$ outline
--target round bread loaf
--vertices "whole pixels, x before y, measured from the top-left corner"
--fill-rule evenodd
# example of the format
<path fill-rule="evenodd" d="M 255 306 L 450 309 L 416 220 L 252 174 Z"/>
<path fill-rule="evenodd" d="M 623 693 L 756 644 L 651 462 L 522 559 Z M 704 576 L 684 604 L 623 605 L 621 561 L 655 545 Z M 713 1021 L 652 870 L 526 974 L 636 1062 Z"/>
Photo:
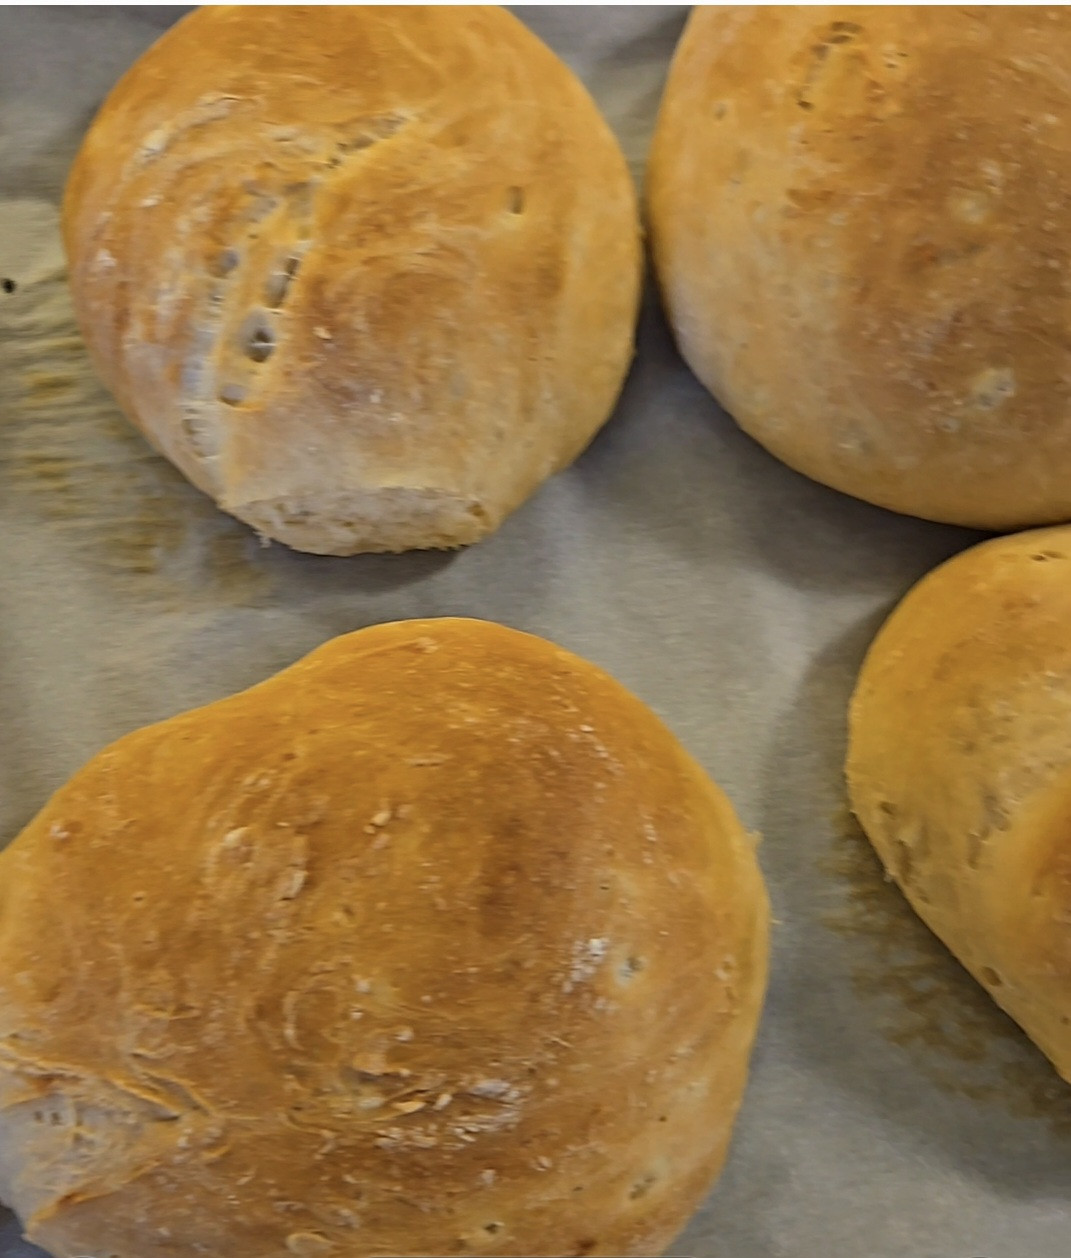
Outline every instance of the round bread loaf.
<path fill-rule="evenodd" d="M 337 554 L 462 545 L 487 535 L 543 481 L 578 457 L 611 412 L 631 359 L 643 262 L 634 189 L 623 155 L 588 93 L 563 63 L 513 16 L 497 6 L 205 6 L 172 27 L 125 75 L 98 113 L 71 172 L 63 209 L 75 309 L 95 366 L 133 424 L 201 490 L 263 534 L 301 550 Z"/>
<path fill-rule="evenodd" d="M 881 630 L 864 664 L 851 707 L 848 779 L 852 806 L 884 864 L 920 916 L 1071 1081 L 1071 593 L 1071 527 L 1036 531 L 986 542 L 953 558 L 914 587 Z"/>
<path fill-rule="evenodd" d="M 696 10 L 684 34 L 666 88 L 649 171 L 649 207 L 657 272 L 680 347 L 691 368 L 745 430 L 786 463 L 825 484 L 896 511 L 969 526 L 1004 529 L 1071 520 L 1071 344 L 1062 332 L 1071 318 L 1071 246 L 1064 217 L 1071 198 L 1071 8 L 898 6 L 715 7 Z"/>
<path fill-rule="evenodd" d="M 126 736 L 88 763 L 0 857 L 0 1196 L 17 1211 L 31 1239 L 57 1255 L 133 1258 L 196 1254 L 360 1258 L 382 1255 L 651 1255 L 661 1252 L 708 1190 L 724 1159 L 765 989 L 768 906 L 752 845 L 725 798 L 651 711 L 602 671 L 545 641 L 489 623 L 450 619 L 387 624 L 336 639 L 254 689 Z"/>

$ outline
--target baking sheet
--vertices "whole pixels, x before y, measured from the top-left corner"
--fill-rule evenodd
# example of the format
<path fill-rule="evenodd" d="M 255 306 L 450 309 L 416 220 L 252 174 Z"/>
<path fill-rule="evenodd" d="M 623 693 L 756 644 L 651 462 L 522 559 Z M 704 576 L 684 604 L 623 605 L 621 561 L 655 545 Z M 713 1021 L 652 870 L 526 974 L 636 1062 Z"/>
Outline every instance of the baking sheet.
<path fill-rule="evenodd" d="M 703 1258 L 1066 1258 L 1071 1252 L 1071 1100 L 1049 1067 L 913 917 L 846 819 L 840 778 L 845 707 L 861 653 L 884 613 L 914 579 L 975 537 L 878 511 L 812 484 L 779 465 L 736 429 L 679 363 L 653 301 L 644 312 L 636 364 L 617 414 L 579 463 L 547 486 L 491 540 L 461 554 L 318 559 L 259 544 L 244 527 L 220 514 L 129 430 L 88 370 L 64 288 L 55 212 L 65 169 L 96 104 L 117 76 L 182 8 L 97 7 L 0 9 L 0 274 L 19 286 L 0 298 L 0 842 L 11 838 L 61 782 L 105 743 L 128 730 L 258 681 L 331 636 L 378 620 L 467 613 L 543 634 L 603 665 L 654 707 L 730 793 L 747 824 L 765 834 L 761 855 L 777 915 L 771 993 L 727 1173 L 673 1252 Z M 640 172 L 666 67 L 686 11 L 677 6 L 521 8 L 516 11 L 586 79 Z M 12 1218 L 1 1216 L 0 1258 L 31 1258 Z"/>

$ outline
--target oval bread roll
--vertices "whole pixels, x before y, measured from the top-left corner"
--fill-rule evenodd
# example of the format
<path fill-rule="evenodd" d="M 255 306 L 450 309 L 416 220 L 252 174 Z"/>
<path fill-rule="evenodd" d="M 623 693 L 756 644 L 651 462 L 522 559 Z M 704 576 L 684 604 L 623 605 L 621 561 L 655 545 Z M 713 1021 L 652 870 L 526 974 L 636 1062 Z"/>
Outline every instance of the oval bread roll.
<path fill-rule="evenodd" d="M 95 118 L 71 172 L 64 205 L 64 233 L 76 312 L 96 368 L 129 418 L 197 487 L 264 535 L 305 551 L 336 554 L 456 546 L 485 537 L 545 479 L 575 459 L 609 416 L 631 360 L 643 261 L 633 183 L 617 142 L 581 83 L 542 42 L 499 6 L 441 6 L 210 6 L 198 9 L 166 33 L 121 80 Z"/>
<path fill-rule="evenodd" d="M 1071 9 L 1065 7 L 801 6 L 699 8 L 689 21 L 668 80 L 648 170 L 649 210 L 658 277 L 681 350 L 692 369 L 747 432 L 788 465 L 829 486 L 897 511 L 968 526 L 1006 529 L 1071 520 L 1071 346 L 1061 331 L 1071 319 L 1071 249 L 1065 216 L 1071 196 Z"/>
<path fill-rule="evenodd" d="M 1071 581 L 1071 527 L 1035 531 L 990 541 L 956 556 L 918 584 L 889 618 L 868 653 L 852 703 L 847 774 L 852 806 L 883 862 L 920 916 L 1071 1082 Z"/>
<path fill-rule="evenodd" d="M 0 1196 L 18 1212 L 32 1240 L 55 1254 L 155 1258 L 194 1254 L 361 1258 L 383 1255 L 651 1255 L 661 1252 L 704 1196 L 722 1165 L 743 1086 L 766 979 L 768 904 L 753 849 L 726 799 L 646 706 L 600 670 L 543 640 L 489 623 L 447 619 L 386 624 L 334 640 L 256 688 L 124 737 L 80 771 L 0 857 Z"/>

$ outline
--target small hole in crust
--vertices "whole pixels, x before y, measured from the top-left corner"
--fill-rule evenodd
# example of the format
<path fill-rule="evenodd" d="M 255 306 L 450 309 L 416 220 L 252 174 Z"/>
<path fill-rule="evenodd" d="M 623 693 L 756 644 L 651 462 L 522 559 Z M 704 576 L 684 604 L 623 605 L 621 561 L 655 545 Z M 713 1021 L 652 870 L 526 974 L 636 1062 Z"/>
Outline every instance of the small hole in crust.
<path fill-rule="evenodd" d="M 307 508 L 295 508 L 287 510 L 285 508 L 280 515 L 281 522 L 288 525 L 299 525 L 308 523 L 313 516 L 313 512 Z"/>
<path fill-rule="evenodd" d="M 239 256 L 237 251 L 231 247 L 219 252 L 209 268 L 210 274 L 217 278 L 223 278 L 233 271 L 238 264 Z"/>
<path fill-rule="evenodd" d="M 526 206 L 526 195 L 524 187 L 514 186 L 509 188 L 507 195 L 507 208 L 509 213 L 516 215 L 520 215 L 524 213 Z"/>
<path fill-rule="evenodd" d="M 636 956 L 629 956 L 622 963 L 619 968 L 618 973 L 621 980 L 626 982 L 631 980 L 634 976 L 645 968 L 645 962 L 643 958 Z"/>
<path fill-rule="evenodd" d="M 486 1223 L 483 1227 L 483 1230 L 490 1235 L 495 1235 L 501 1232 L 505 1225 L 498 1221 Z"/>
<path fill-rule="evenodd" d="M 646 1195 L 650 1189 L 657 1181 L 657 1176 L 653 1174 L 647 1174 L 633 1185 L 628 1194 L 630 1200 L 636 1200 Z"/>
<path fill-rule="evenodd" d="M 726 101 L 720 101 L 715 105 L 713 113 L 715 119 L 719 121 L 724 119 L 727 116 L 728 108 Z"/>
<path fill-rule="evenodd" d="M 290 276 L 281 272 L 273 272 L 268 278 L 265 284 L 264 295 L 265 304 L 270 308 L 277 309 L 283 304 L 290 286 Z"/>
<path fill-rule="evenodd" d="M 987 966 L 982 966 L 980 972 L 982 980 L 987 986 L 996 988 L 1003 985 L 1003 980 L 997 971 L 991 967 Z"/>
<path fill-rule="evenodd" d="M 4 277 L 0 283 L 0 287 L 2 287 L 4 293 L 9 294 L 14 293 L 17 288 L 17 284 L 14 279 Z"/>
<path fill-rule="evenodd" d="M 245 400 L 248 394 L 248 390 L 244 386 L 237 384 L 224 384 L 219 391 L 219 400 L 225 404 L 231 406 L 238 406 Z"/>
<path fill-rule="evenodd" d="M 270 274 L 265 284 L 265 303 L 269 308 L 276 309 L 282 306 L 288 294 L 291 284 L 299 269 L 301 261 L 299 257 L 292 255 L 284 259 L 279 269 Z"/>
<path fill-rule="evenodd" d="M 1030 557 L 1033 561 L 1040 562 L 1044 562 L 1052 560 L 1066 559 L 1066 555 L 1060 552 L 1049 550 L 1033 553 Z"/>
<path fill-rule="evenodd" d="M 376 137 L 366 134 L 360 134 L 346 141 L 340 141 L 337 146 L 340 153 L 344 153 L 356 152 L 371 147 L 376 141 Z"/>
<path fill-rule="evenodd" d="M 238 337 L 241 348 L 246 357 L 256 363 L 262 363 L 270 358 L 276 347 L 275 331 L 267 313 L 262 310 L 253 310 L 245 319 L 239 332 Z"/>
<path fill-rule="evenodd" d="M 269 329 L 257 328 L 252 333 L 248 339 L 245 351 L 248 358 L 257 363 L 265 362 L 275 350 L 274 336 Z"/>
<path fill-rule="evenodd" d="M 246 222 L 253 224 L 261 222 L 277 208 L 279 203 L 279 197 L 257 185 L 255 181 L 246 180 L 243 185 L 250 199 L 244 218 Z"/>

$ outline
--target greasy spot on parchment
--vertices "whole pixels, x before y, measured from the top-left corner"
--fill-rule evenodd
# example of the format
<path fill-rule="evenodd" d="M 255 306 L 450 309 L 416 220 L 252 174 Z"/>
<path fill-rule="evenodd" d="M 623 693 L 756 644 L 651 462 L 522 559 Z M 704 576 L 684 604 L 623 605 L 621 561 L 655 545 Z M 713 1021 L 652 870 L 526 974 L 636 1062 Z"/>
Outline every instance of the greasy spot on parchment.
<path fill-rule="evenodd" d="M 93 372 L 76 326 L 64 276 L 58 270 L 19 291 L 19 300 L 7 300 L 0 309 L 0 475 L 8 501 L 55 532 L 55 544 L 142 597 L 189 605 L 247 604 L 265 592 L 269 579 L 257 565 L 258 542 L 247 528 L 221 512 L 151 448 L 125 420 Z"/>
<path fill-rule="evenodd" d="M 1018 1118 L 1044 1118 L 1059 1137 L 1071 1137 L 1071 1088 L 1059 1078 L 1047 1060 L 915 914 L 896 885 L 887 879 L 872 846 L 846 806 L 835 818 L 834 841 L 825 867 L 847 893 L 839 906 L 823 918 L 825 924 L 852 945 L 856 958 L 852 971 L 853 986 L 860 997 L 879 1008 L 879 1031 L 911 1054 L 913 1067 L 943 1090 L 978 1102 L 997 1105 Z"/>

